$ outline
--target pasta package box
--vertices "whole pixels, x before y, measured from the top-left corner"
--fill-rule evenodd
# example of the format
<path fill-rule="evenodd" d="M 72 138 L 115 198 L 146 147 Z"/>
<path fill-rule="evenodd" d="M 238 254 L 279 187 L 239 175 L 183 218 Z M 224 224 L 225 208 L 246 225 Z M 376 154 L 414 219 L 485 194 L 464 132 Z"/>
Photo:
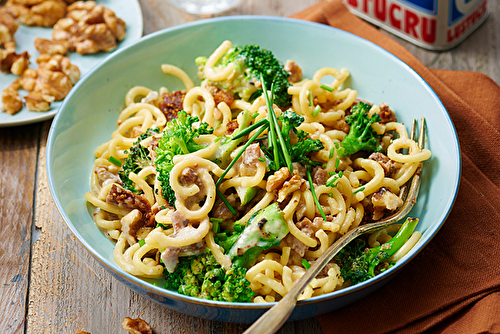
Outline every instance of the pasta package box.
<path fill-rule="evenodd" d="M 353 13 L 366 20 L 388 31 L 421 47 L 432 50 L 444 50 L 449 49 L 459 44 L 485 20 L 488 14 L 487 0 L 344 0 L 344 2 Z"/>

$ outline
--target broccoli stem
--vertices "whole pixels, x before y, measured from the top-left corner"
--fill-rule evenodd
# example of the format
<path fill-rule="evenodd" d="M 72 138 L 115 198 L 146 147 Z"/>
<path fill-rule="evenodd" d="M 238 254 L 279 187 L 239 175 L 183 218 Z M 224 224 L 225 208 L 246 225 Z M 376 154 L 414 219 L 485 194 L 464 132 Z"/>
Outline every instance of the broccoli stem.
<path fill-rule="evenodd" d="M 393 255 L 405 244 L 408 239 L 412 234 L 418 222 L 418 218 L 408 218 L 399 230 L 394 236 L 391 240 L 377 247 L 369 249 L 367 258 L 368 257 L 372 263 L 369 268 L 370 268 L 369 273 L 372 277 L 376 275 L 374 272 L 377 265 L 381 262 L 389 258 Z"/>
<path fill-rule="evenodd" d="M 405 222 L 391 240 L 379 246 L 367 249 L 360 255 L 356 257 L 351 256 L 345 252 L 339 253 L 342 267 L 341 272 L 342 277 L 354 284 L 362 282 L 375 276 L 375 270 L 380 263 L 388 259 L 398 251 L 406 242 L 412 234 L 418 222 L 418 218 L 407 218 Z M 355 250 L 350 249 L 355 253 Z"/>
<path fill-rule="evenodd" d="M 279 245 L 281 241 L 289 232 L 288 226 L 283 216 L 283 212 L 279 208 L 277 203 L 274 203 L 269 206 L 256 212 L 250 219 L 241 233 L 236 233 L 237 237 L 232 236 L 224 241 L 226 252 L 232 260 L 234 264 L 247 268 L 253 265 L 262 251 L 270 248 Z"/>

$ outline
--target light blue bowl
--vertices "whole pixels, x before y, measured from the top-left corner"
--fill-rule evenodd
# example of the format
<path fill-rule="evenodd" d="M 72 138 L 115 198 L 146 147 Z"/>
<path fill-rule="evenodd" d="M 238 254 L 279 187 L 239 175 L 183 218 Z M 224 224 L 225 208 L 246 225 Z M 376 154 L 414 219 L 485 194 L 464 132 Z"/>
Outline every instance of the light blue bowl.
<path fill-rule="evenodd" d="M 136 43 L 114 54 L 98 65 L 78 83 L 65 100 L 53 122 L 47 145 L 48 177 L 51 190 L 57 206 L 68 226 L 81 242 L 112 275 L 135 291 L 154 300 L 171 309 L 195 316 L 218 321 L 247 323 L 253 321 L 272 305 L 216 302 L 187 297 L 154 285 L 154 280 L 137 278 L 121 270 L 115 263 L 112 256 L 114 244 L 105 237 L 94 224 L 84 197 L 89 188 L 89 178 L 94 159 L 93 151 L 100 144 L 110 139 L 111 132 L 116 128 L 117 116 L 124 106 L 124 95 L 133 85 L 143 85 L 155 90 L 162 86 L 168 87 L 171 91 L 183 88 L 181 81 L 161 73 L 160 64 L 169 63 L 181 67 L 194 79 L 198 71 L 193 60 L 199 55 L 208 55 L 225 39 L 231 40 L 234 45 L 256 44 L 269 49 L 281 60 L 293 59 L 302 67 L 305 77 L 311 77 L 316 70 L 324 66 L 350 69 L 351 77 L 346 84 L 357 90 L 360 98 L 376 103 L 388 102 L 400 120 L 409 125 L 413 118 L 426 117 L 428 128 L 427 147 L 432 150 L 433 157 L 424 164 L 423 181 L 418 201 L 410 216 L 421 218 L 417 230 L 422 231 L 422 238 L 409 254 L 393 268 L 366 282 L 340 291 L 299 302 L 290 319 L 295 320 L 316 316 L 345 306 L 364 297 L 386 283 L 418 253 L 434 236 L 447 218 L 455 199 L 459 183 L 461 166 L 458 142 L 454 127 L 444 107 L 436 95 L 420 76 L 395 57 L 372 43 L 350 34 L 324 25 L 283 18 L 243 16 L 204 20 L 171 28 L 146 36 Z"/>

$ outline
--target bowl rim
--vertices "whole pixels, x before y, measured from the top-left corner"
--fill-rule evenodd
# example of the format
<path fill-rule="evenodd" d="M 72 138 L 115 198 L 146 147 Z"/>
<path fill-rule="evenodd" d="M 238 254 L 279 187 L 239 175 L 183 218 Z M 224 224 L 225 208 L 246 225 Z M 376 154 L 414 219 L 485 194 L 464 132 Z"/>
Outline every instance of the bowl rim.
<path fill-rule="evenodd" d="M 50 190 L 57 208 L 66 224 L 79 241 L 101 264 L 104 268 L 115 273 L 123 280 L 168 298 L 211 307 L 237 309 L 267 309 L 273 306 L 278 302 L 264 303 L 227 302 L 208 300 L 184 295 L 152 284 L 139 277 L 134 276 L 124 271 L 99 254 L 82 236 L 77 230 L 67 215 L 56 191 L 52 177 L 53 172 L 51 162 L 56 134 L 55 129 L 58 122 L 72 97 L 90 76 L 122 53 L 159 36 L 201 25 L 215 25 L 220 22 L 241 20 L 254 21 L 264 21 L 283 22 L 315 27 L 320 29 L 337 31 L 336 33 L 343 34 L 352 39 L 376 49 L 402 66 L 433 96 L 437 104 L 442 110 L 454 137 L 454 148 L 458 154 L 454 163 L 456 167 L 453 192 L 445 204 L 446 209 L 441 214 L 441 223 L 430 226 L 426 231 L 428 235 L 427 239 L 423 241 L 418 249 L 411 254 L 408 254 L 392 268 L 364 282 L 326 294 L 312 297 L 305 300 L 298 301 L 296 307 L 335 299 L 340 297 L 376 284 L 397 273 L 427 246 L 444 224 L 452 209 L 456 199 L 460 183 L 462 162 L 456 129 L 445 107 L 439 97 L 430 86 L 418 73 L 396 56 L 383 48 L 372 42 L 354 34 L 325 24 L 284 17 L 256 15 L 236 15 L 198 20 L 163 29 L 149 34 L 130 44 L 114 52 L 93 67 L 73 88 L 63 102 L 51 125 L 47 142 L 46 156 L 47 162 L 46 166 L 49 185 Z"/>

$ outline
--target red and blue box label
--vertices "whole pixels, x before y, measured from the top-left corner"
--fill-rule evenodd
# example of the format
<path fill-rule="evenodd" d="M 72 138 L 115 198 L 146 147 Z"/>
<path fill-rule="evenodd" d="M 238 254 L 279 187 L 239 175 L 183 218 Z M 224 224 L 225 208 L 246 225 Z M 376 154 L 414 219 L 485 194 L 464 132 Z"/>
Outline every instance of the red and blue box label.
<path fill-rule="evenodd" d="M 442 50 L 450 48 L 458 44 L 482 23 L 486 18 L 488 13 L 487 6 L 487 0 L 343 0 L 350 10 L 360 17 L 418 45 L 433 50 Z"/>

